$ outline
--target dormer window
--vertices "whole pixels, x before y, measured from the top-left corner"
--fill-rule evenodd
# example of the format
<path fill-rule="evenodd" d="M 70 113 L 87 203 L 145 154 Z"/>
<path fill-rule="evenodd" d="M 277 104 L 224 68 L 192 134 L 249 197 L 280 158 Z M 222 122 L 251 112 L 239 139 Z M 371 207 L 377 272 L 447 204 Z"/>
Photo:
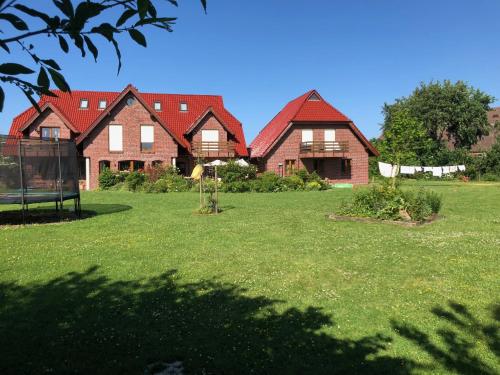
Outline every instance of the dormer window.
<path fill-rule="evenodd" d="M 81 99 L 80 102 L 80 109 L 88 109 L 89 103 L 88 99 Z"/>
<path fill-rule="evenodd" d="M 158 112 L 162 110 L 161 106 L 161 102 L 157 101 L 155 101 L 154 104 L 154 110 Z"/>
<path fill-rule="evenodd" d="M 311 101 L 318 101 L 320 100 L 319 96 L 315 93 L 311 94 L 308 100 Z"/>
<path fill-rule="evenodd" d="M 98 108 L 101 110 L 105 109 L 107 105 L 107 101 L 105 100 L 99 100 Z"/>
<path fill-rule="evenodd" d="M 188 111 L 188 107 L 187 103 L 183 102 L 181 102 L 180 105 L 180 111 L 182 112 L 186 112 Z"/>

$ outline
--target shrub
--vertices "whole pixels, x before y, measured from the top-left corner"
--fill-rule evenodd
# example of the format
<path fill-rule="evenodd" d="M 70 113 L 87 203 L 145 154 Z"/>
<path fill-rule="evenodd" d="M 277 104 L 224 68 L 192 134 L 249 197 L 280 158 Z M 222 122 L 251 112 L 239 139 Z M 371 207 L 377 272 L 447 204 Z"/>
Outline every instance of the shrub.
<path fill-rule="evenodd" d="M 273 172 L 265 172 L 256 179 L 252 181 L 252 190 L 258 192 L 278 192 L 286 190 L 286 188 L 283 182 L 283 178 L 280 177 Z"/>
<path fill-rule="evenodd" d="M 295 174 L 294 175 L 288 176 L 283 179 L 283 183 L 287 190 L 303 190 L 305 186 L 304 180 L 299 176 L 299 175 Z"/>
<path fill-rule="evenodd" d="M 316 181 L 310 181 L 309 183 L 308 181 L 305 187 L 307 191 L 315 191 L 322 190 L 322 186 L 320 182 Z"/>
<path fill-rule="evenodd" d="M 250 182 L 246 181 L 233 181 L 235 182 L 222 183 L 221 186 L 221 191 L 226 192 L 236 193 L 243 192 L 247 192 L 251 190 Z"/>
<path fill-rule="evenodd" d="M 231 159 L 226 165 L 220 166 L 217 170 L 222 182 L 226 183 L 230 183 L 238 181 L 252 180 L 256 178 L 257 168 L 253 165 L 245 166 L 241 166 Z"/>
<path fill-rule="evenodd" d="M 116 173 L 112 172 L 109 168 L 104 168 L 104 169 L 100 174 L 98 178 L 99 186 L 100 189 L 105 190 L 109 189 L 118 183 L 118 180 L 116 176 Z"/>
<path fill-rule="evenodd" d="M 126 184 L 127 188 L 131 191 L 135 191 L 139 190 L 142 186 L 146 179 L 144 173 L 137 172 L 133 171 L 135 172 L 130 172 L 125 179 Z"/>
<path fill-rule="evenodd" d="M 429 217 L 434 213 L 438 213 L 441 207 L 441 197 L 434 192 L 421 189 L 417 191 L 413 190 L 407 190 L 403 191 L 397 187 L 393 188 L 388 185 L 374 186 L 369 189 L 361 189 L 355 191 L 352 201 L 347 203 L 342 203 L 339 213 L 350 216 L 372 217 L 380 219 L 403 220 L 408 216 L 415 221 L 421 221 Z"/>

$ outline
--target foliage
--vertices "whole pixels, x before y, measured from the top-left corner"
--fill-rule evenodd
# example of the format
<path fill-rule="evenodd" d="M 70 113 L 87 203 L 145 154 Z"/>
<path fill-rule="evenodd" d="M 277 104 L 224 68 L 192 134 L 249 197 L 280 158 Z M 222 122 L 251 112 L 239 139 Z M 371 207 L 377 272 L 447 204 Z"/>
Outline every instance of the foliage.
<path fill-rule="evenodd" d="M 141 189 L 143 184 L 146 180 L 146 177 L 144 173 L 139 172 L 135 171 L 132 171 L 126 176 L 125 181 L 127 188 L 131 191 L 137 191 Z"/>
<path fill-rule="evenodd" d="M 128 34 L 130 38 L 143 47 L 147 46 L 146 36 L 139 30 L 148 27 L 155 27 L 170 33 L 176 18 L 160 16 L 157 10 L 160 1 L 150 0 L 107 0 L 103 1 L 79 0 L 52 0 L 56 10 L 49 12 L 46 2 L 25 1 L 0 1 L 0 22 L 11 25 L 13 30 L 10 34 L 5 34 L 5 27 L 1 27 L 3 32 L 0 47 L 10 54 L 12 47 L 17 47 L 26 53 L 33 66 L 29 67 L 22 61 L 10 61 L 0 64 L 0 81 L 19 87 L 34 107 L 40 110 L 34 96 L 40 95 L 56 96 L 49 90 L 52 83 L 63 92 L 70 92 L 70 87 L 62 73 L 59 65 L 52 57 L 39 57 L 33 38 L 39 35 L 45 35 L 53 40 L 57 40 L 58 46 L 63 52 L 68 53 L 70 42 L 78 49 L 84 58 L 89 51 L 96 62 L 99 54 L 99 48 L 95 38 L 100 37 L 113 45 L 118 61 L 118 74 L 122 64 L 119 43 L 116 37 L 120 34 Z M 5 94 L 0 86 L 0 110 L 2 112 Z M 201 0 L 202 6 L 206 11 L 206 0 Z M 177 5 L 177 0 L 169 0 L 170 4 Z M 37 72 L 33 69 L 38 69 L 37 79 L 33 75 Z M 108 22 L 99 23 L 107 18 Z M 45 45 L 39 49 L 46 50 Z"/>
<path fill-rule="evenodd" d="M 283 178 L 282 178 L 273 172 L 265 172 L 256 179 L 252 181 L 252 190 L 256 192 L 278 192 L 285 191 L 286 189 Z"/>
<path fill-rule="evenodd" d="M 487 114 L 490 104 L 494 102 L 495 98 L 461 81 L 454 83 L 447 80 L 443 82 L 432 82 L 428 84 L 422 83 L 410 96 L 397 99 L 394 104 L 385 104 L 383 110 L 385 117 L 383 128 L 384 136 L 394 122 L 393 116 L 406 110 L 411 117 L 423 125 L 429 138 L 438 146 L 449 139 L 457 148 L 470 148 L 482 136 L 488 134 L 490 127 L 487 118 Z M 408 129 L 410 136 L 413 129 Z"/>
<path fill-rule="evenodd" d="M 387 118 L 384 127 L 384 138 L 376 145 L 381 155 L 381 160 L 398 165 L 404 164 L 409 165 L 419 165 L 419 155 L 427 155 L 433 146 L 432 140 L 428 137 L 427 132 L 422 122 L 413 117 L 408 109 L 395 107 L 386 110 L 391 113 Z"/>
<path fill-rule="evenodd" d="M 398 187 L 393 187 L 386 184 L 381 185 L 375 185 L 368 189 L 360 189 L 355 191 L 352 201 L 343 203 L 340 209 L 339 213 L 343 215 L 366 217 L 373 217 L 378 219 L 395 220 L 405 220 L 408 216 L 414 221 L 421 221 L 440 211 L 441 207 L 441 197 L 435 193 L 424 189 L 412 190 L 403 190 Z"/>
<path fill-rule="evenodd" d="M 247 166 L 242 166 L 238 164 L 233 160 L 229 160 L 226 165 L 219 166 L 217 170 L 218 171 L 218 175 L 223 183 L 231 183 L 237 181 L 251 180 L 256 178 L 257 171 L 256 166 L 251 164 Z"/>
<path fill-rule="evenodd" d="M 104 169 L 100 174 L 98 178 L 99 186 L 100 189 L 105 190 L 109 189 L 113 186 L 118 182 L 117 179 L 116 173 L 114 173 L 108 168 L 104 168 Z"/>
<path fill-rule="evenodd" d="M 303 179 L 298 175 L 294 174 L 283 178 L 283 182 L 285 187 L 286 187 L 286 190 L 302 190 L 305 188 L 305 184 Z"/>

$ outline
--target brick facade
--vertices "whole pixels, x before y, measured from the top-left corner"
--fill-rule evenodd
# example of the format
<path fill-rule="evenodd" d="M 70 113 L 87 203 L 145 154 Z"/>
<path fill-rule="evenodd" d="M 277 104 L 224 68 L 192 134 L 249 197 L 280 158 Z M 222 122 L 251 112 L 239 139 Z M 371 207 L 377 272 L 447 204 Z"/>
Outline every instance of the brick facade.
<path fill-rule="evenodd" d="M 117 170 L 119 161 L 132 160 L 143 161 L 147 167 L 154 161 L 160 161 L 170 165 L 173 158 L 178 156 L 178 146 L 176 142 L 162 126 L 152 118 L 150 114 L 137 99 L 130 107 L 126 103 L 128 97 L 126 97 L 112 110 L 110 115 L 105 118 L 89 135 L 83 142 L 83 156 L 90 158 L 90 189 L 98 188 L 99 162 L 104 160 L 110 162 L 110 169 Z M 140 129 L 141 125 L 154 125 L 154 148 L 153 152 L 141 152 L 140 141 Z M 109 152 L 109 125 L 122 125 L 123 148 L 123 152 Z"/>
<path fill-rule="evenodd" d="M 295 164 L 297 168 L 304 168 L 311 172 L 316 169 L 318 174 L 332 182 L 339 183 L 366 184 L 369 182 L 368 173 L 368 153 L 364 145 L 347 124 L 333 124 L 331 125 L 310 123 L 312 124 L 293 124 L 260 162 L 260 167 L 267 171 L 272 171 L 276 173 L 286 173 L 286 160 L 295 160 Z M 314 158 L 301 158 L 299 152 L 303 129 L 309 129 L 313 130 L 313 141 L 324 141 L 324 131 L 327 129 L 335 129 L 335 141 L 348 141 L 348 152 L 336 152 L 333 157 L 324 157 L 318 156 Z M 342 173 L 341 162 L 341 158 L 350 159 L 351 167 L 350 175 Z M 283 166 L 281 171 L 279 167 L 280 162 Z"/>
<path fill-rule="evenodd" d="M 51 110 L 46 110 L 37 118 L 32 123 L 27 130 L 29 137 L 37 138 L 41 138 L 41 127 L 59 128 L 60 134 L 60 139 L 70 139 L 74 137 L 70 129 L 66 126 L 61 118 L 55 113 Z"/>
<path fill-rule="evenodd" d="M 217 119 L 216 117 L 210 114 L 192 131 L 192 142 L 202 142 L 202 130 L 218 130 L 219 136 L 219 141 L 222 142 L 228 141 L 228 134 L 226 130 L 222 125 Z"/>

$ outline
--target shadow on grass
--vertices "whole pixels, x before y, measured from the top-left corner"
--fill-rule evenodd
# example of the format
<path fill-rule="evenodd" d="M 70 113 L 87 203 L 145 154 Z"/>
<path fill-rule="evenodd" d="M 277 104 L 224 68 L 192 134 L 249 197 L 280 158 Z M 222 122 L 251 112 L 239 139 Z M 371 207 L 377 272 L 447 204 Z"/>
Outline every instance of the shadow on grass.
<path fill-rule="evenodd" d="M 116 204 L 82 204 L 82 209 L 80 219 L 74 212 L 73 204 L 66 204 L 62 213 L 56 211 L 54 207 L 50 207 L 46 205 L 34 207 L 30 207 L 26 215 L 25 220 L 25 224 L 44 224 L 70 221 L 90 218 L 95 216 L 111 214 L 128 210 L 130 210 L 132 207 L 128 205 Z M 19 225 L 23 224 L 22 212 L 19 208 L 18 210 L 10 210 L 0 211 L 0 225 Z"/>
<path fill-rule="evenodd" d="M 410 324 L 405 324 L 393 321 L 392 324 L 393 330 L 401 336 L 409 340 L 432 358 L 434 364 L 438 364 L 450 372 L 461 374 L 492 375 L 500 373 L 500 305 L 496 305 L 491 308 L 491 321 L 486 323 L 479 320 L 471 314 L 467 307 L 451 300 L 446 308 L 437 307 L 432 310 L 433 314 L 442 321 L 444 328 L 438 328 L 435 333 L 439 338 L 439 343 L 434 343 L 427 333 Z M 477 350 L 479 345 L 483 346 L 484 350 L 490 353 L 494 362 L 496 359 L 496 366 L 485 361 L 483 356 L 478 355 Z"/>
<path fill-rule="evenodd" d="M 71 273 L 46 283 L 21 286 L 14 283 L 0 283 L 0 374 L 13 374 L 53 373 L 60 374 L 142 374 L 147 364 L 160 360 L 182 360 L 188 374 L 407 374 L 419 366 L 409 360 L 385 356 L 382 352 L 390 346 L 391 339 L 382 335 L 367 336 L 357 339 L 338 338 L 322 333 L 321 328 L 334 324 L 331 317 L 317 308 L 310 307 L 303 311 L 293 308 L 278 313 L 276 307 L 280 302 L 261 297 L 246 296 L 244 290 L 232 285 L 210 280 L 190 284 L 180 283 L 175 271 L 170 271 L 158 277 L 145 280 L 113 282 L 99 274 L 97 266 L 82 273 Z"/>

